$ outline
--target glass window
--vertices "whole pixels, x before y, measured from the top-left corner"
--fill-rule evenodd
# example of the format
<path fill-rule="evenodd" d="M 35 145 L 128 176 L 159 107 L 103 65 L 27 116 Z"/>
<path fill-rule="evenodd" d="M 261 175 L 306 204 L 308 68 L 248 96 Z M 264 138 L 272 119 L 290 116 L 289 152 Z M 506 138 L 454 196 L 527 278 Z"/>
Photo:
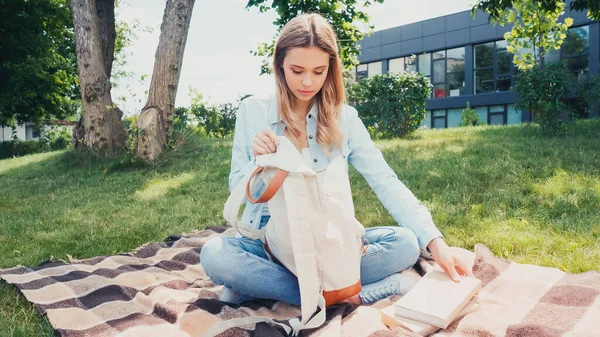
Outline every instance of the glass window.
<path fill-rule="evenodd" d="M 464 81 L 465 79 L 465 73 L 463 72 L 461 73 L 451 73 L 447 75 L 448 85 L 448 92 L 450 97 L 458 96 L 464 93 L 464 89 L 465 85 Z"/>
<path fill-rule="evenodd" d="M 429 53 L 425 53 L 417 57 L 418 71 L 430 79 L 433 89 L 432 98 L 440 98 L 452 96 L 458 96 L 464 94 L 465 76 L 465 48 L 461 47 L 453 49 L 437 51 Z M 405 58 L 406 70 L 408 71 L 417 68 L 414 61 L 409 61 Z"/>
<path fill-rule="evenodd" d="M 368 65 L 366 64 L 361 64 L 356 67 L 357 72 L 356 73 L 356 80 L 358 80 L 369 77 L 368 76 Z"/>
<path fill-rule="evenodd" d="M 390 59 L 388 65 L 388 72 L 397 73 L 403 73 L 404 71 L 404 58 L 398 58 L 394 59 Z"/>
<path fill-rule="evenodd" d="M 560 50 L 551 49 L 549 52 L 548 50 L 544 56 L 544 61 L 547 63 L 552 63 L 559 62 L 560 60 Z"/>
<path fill-rule="evenodd" d="M 458 96 L 464 94 L 465 78 L 465 47 L 453 49 L 447 51 L 447 63 L 446 67 L 447 71 L 447 76 L 446 76 L 448 96 Z"/>
<path fill-rule="evenodd" d="M 502 40 L 497 42 L 503 42 L 501 48 L 498 47 L 499 43 L 496 44 L 496 49 L 497 63 L 496 72 L 498 75 L 509 74 L 512 67 L 512 63 L 513 59 L 512 55 L 506 48 L 506 41 Z"/>
<path fill-rule="evenodd" d="M 433 123 L 432 128 L 446 128 L 446 122 L 445 118 L 435 118 L 437 119 L 433 119 Z"/>
<path fill-rule="evenodd" d="M 476 94 L 483 93 L 492 92 L 494 88 L 494 80 L 493 69 L 486 69 L 482 70 L 475 70 L 475 76 Z"/>
<path fill-rule="evenodd" d="M 445 84 L 441 83 L 443 84 L 435 84 L 433 90 L 433 94 L 434 98 L 442 98 L 447 96 L 446 93 Z"/>
<path fill-rule="evenodd" d="M 490 125 L 501 125 L 505 124 L 504 121 L 504 115 L 502 114 L 491 114 L 490 117 Z"/>
<path fill-rule="evenodd" d="M 505 106 L 503 105 L 496 105 L 492 106 L 488 107 L 489 118 L 488 116 L 489 124 L 492 125 L 502 125 L 506 124 L 506 113 Z"/>
<path fill-rule="evenodd" d="M 465 48 L 457 48 L 459 49 L 448 50 L 447 63 L 448 73 L 456 72 L 464 72 L 465 62 Z"/>
<path fill-rule="evenodd" d="M 446 110 L 434 110 L 432 114 L 432 128 L 446 128 Z"/>
<path fill-rule="evenodd" d="M 504 109 L 504 105 L 494 105 L 496 106 L 491 106 L 489 107 L 489 111 L 492 113 L 499 112 L 503 113 L 505 111 Z"/>
<path fill-rule="evenodd" d="M 462 109 L 448 109 L 447 114 L 447 127 L 451 128 L 454 127 L 459 127 L 462 121 L 461 117 L 462 113 Z"/>
<path fill-rule="evenodd" d="M 431 126 L 431 111 L 427 111 L 425 117 L 422 121 L 420 125 L 420 127 L 430 128 Z"/>
<path fill-rule="evenodd" d="M 496 79 L 496 90 L 499 91 L 509 91 L 511 87 L 511 81 L 512 79 L 510 75 L 506 76 L 501 76 Z"/>
<path fill-rule="evenodd" d="M 579 81 L 583 81 L 587 80 L 589 71 L 588 67 L 589 59 L 589 26 L 583 26 L 581 27 L 572 28 L 567 31 L 567 36 L 559 50 L 552 49 L 546 52 L 544 56 L 544 60 L 549 63 L 559 62 L 560 60 L 564 60 L 567 66 Z"/>
<path fill-rule="evenodd" d="M 516 110 L 514 104 L 511 104 L 507 106 L 507 124 L 518 124 L 522 122 L 522 113 L 520 110 Z"/>
<path fill-rule="evenodd" d="M 434 70 L 433 83 L 441 83 L 445 82 L 445 61 L 443 60 L 438 60 L 434 61 L 434 67 L 433 65 Z"/>
<path fill-rule="evenodd" d="M 426 76 L 430 76 L 431 74 L 431 56 L 429 53 L 425 53 L 418 56 L 418 60 L 419 66 L 418 65 L 419 72 Z"/>
<path fill-rule="evenodd" d="M 379 62 L 375 62 L 371 63 L 368 64 L 368 77 L 370 78 L 376 75 L 378 75 L 382 74 L 382 63 L 380 60 Z"/>
<path fill-rule="evenodd" d="M 413 57 L 409 57 L 405 58 L 405 71 L 410 72 L 417 72 L 417 62 L 416 57 L 412 56 Z"/>
<path fill-rule="evenodd" d="M 567 31 L 567 38 L 565 39 L 561 48 L 564 56 L 569 56 L 573 55 L 586 54 L 589 52 L 589 26 L 584 26 L 582 27 L 572 28 Z"/>
<path fill-rule="evenodd" d="M 491 43 L 487 43 L 475 46 L 475 68 L 489 67 L 493 67 L 494 51 L 494 44 L 492 41 Z"/>
<path fill-rule="evenodd" d="M 446 55 L 445 50 L 440 50 L 442 51 L 437 51 L 432 53 L 432 56 L 433 60 L 441 59 L 445 58 Z"/>
<path fill-rule="evenodd" d="M 478 116 L 478 119 L 487 123 L 487 120 L 488 110 L 487 106 L 481 106 L 477 107 L 471 107 L 474 108 Z"/>
<path fill-rule="evenodd" d="M 475 65 L 474 73 L 475 77 L 475 94 L 499 91 L 509 91 L 512 84 L 513 74 L 513 55 L 507 49 L 507 42 L 504 40 L 497 41 L 476 45 L 474 49 Z"/>

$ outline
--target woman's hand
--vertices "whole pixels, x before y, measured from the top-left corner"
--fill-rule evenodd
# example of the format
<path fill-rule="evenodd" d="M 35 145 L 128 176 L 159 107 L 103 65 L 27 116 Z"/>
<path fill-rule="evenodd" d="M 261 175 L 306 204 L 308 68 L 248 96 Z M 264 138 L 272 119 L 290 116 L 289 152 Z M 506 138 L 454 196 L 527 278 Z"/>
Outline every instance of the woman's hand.
<path fill-rule="evenodd" d="M 429 243 L 428 247 L 432 254 L 433 258 L 444 271 L 446 273 L 455 281 L 459 281 L 459 275 L 474 277 L 471 268 L 462 260 L 452 250 L 445 242 L 442 238 L 435 238 Z"/>
<path fill-rule="evenodd" d="M 272 130 L 264 130 L 258 133 L 257 133 L 252 145 L 252 148 L 254 156 L 262 155 L 272 153 L 276 151 L 277 146 L 279 142 L 275 134 Z"/>

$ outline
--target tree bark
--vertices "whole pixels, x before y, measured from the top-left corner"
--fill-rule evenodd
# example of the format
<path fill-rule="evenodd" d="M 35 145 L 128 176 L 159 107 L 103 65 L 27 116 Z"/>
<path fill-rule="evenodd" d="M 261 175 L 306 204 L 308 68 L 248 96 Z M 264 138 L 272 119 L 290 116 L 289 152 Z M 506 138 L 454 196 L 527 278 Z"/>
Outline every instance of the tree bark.
<path fill-rule="evenodd" d="M 96 0 L 96 9 L 98 17 L 100 38 L 102 54 L 104 59 L 104 68 L 108 79 L 111 78 L 114 55 L 116 34 L 115 19 L 115 7 L 114 0 Z"/>
<path fill-rule="evenodd" d="M 79 150 L 90 150 L 107 155 L 113 154 L 122 149 L 126 139 L 126 134 L 120 118 L 120 111 L 113 102 L 111 96 L 110 72 L 108 71 L 103 53 L 103 47 L 100 36 L 100 27 L 96 0 L 70 0 L 69 4 L 72 14 L 76 38 L 76 48 L 78 69 L 82 98 L 82 117 L 73 131 L 75 148 Z M 112 42 L 114 50 L 114 38 Z M 102 2 L 106 0 L 97 0 Z"/>
<path fill-rule="evenodd" d="M 155 56 L 155 63 L 147 102 L 140 115 L 138 126 L 140 133 L 138 140 L 137 157 L 147 162 L 153 161 L 161 154 L 166 142 L 167 136 L 171 131 L 175 101 L 188 32 L 195 0 L 167 0 L 162 23 L 158 47 Z"/>

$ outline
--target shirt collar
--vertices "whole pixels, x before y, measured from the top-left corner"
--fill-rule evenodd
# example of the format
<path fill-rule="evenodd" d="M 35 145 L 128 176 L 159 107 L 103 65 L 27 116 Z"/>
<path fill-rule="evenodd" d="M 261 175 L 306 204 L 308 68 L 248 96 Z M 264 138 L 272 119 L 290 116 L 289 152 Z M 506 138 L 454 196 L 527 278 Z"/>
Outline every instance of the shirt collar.
<path fill-rule="evenodd" d="M 269 121 L 271 124 L 275 124 L 279 122 L 279 121 L 283 122 L 283 118 L 280 115 L 278 119 L 278 113 L 277 109 L 278 107 L 278 103 L 277 98 L 274 98 L 271 102 L 269 113 Z M 306 117 L 306 122 L 310 121 L 310 118 L 315 118 L 315 122 L 318 115 L 319 111 L 317 102 L 314 100 L 310 110 L 309 111 Z"/>

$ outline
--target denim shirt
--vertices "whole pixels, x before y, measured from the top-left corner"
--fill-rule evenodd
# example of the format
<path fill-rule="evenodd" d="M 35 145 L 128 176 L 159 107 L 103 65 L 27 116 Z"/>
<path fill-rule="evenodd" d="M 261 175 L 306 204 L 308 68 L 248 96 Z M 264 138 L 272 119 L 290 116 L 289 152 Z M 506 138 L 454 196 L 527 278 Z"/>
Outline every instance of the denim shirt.
<path fill-rule="evenodd" d="M 340 154 L 361 173 L 384 206 L 398 224 L 414 232 L 422 249 L 428 251 L 427 246 L 435 237 L 444 237 L 434 224 L 428 209 L 420 203 L 410 190 L 400 181 L 395 173 L 386 162 L 380 150 L 376 148 L 367 130 L 355 109 L 348 105 L 343 105 L 339 120 L 343 137 L 342 148 L 332 149 L 330 156 L 331 160 Z M 280 125 L 285 125 L 277 112 L 277 101 L 275 97 L 265 98 L 249 97 L 242 102 L 239 108 L 235 128 L 232 153 L 231 170 L 229 177 L 229 190 L 233 190 L 246 174 L 256 169 L 252 148 L 253 141 L 258 132 L 269 129 L 279 136 L 283 134 Z M 325 168 L 331 162 L 318 143 L 316 135 L 317 129 L 318 109 L 315 103 L 306 117 L 309 150 L 313 158 L 313 169 Z M 247 201 L 241 221 L 258 228 L 264 204 L 252 204 Z M 252 195 L 261 194 L 265 187 L 263 182 L 252 189 Z"/>

